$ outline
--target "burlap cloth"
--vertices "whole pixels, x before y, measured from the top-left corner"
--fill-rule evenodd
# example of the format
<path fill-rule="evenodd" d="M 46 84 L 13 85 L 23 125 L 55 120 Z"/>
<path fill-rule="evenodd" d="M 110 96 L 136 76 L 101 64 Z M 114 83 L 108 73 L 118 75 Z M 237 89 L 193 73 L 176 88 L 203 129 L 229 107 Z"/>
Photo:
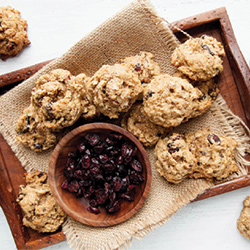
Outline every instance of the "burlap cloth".
<path fill-rule="evenodd" d="M 35 153 L 21 145 L 16 144 L 14 128 L 23 108 L 29 105 L 31 89 L 39 77 L 53 69 L 60 68 L 66 69 L 75 75 L 83 72 L 90 76 L 104 64 L 112 64 L 125 57 L 134 55 L 141 51 L 147 51 L 153 53 L 163 72 L 171 74 L 176 71 L 170 64 L 170 56 L 178 42 L 173 34 L 157 15 L 151 4 L 147 1 L 135 1 L 113 17 L 108 20 L 87 36 L 80 41 L 59 58 L 51 62 L 32 77 L 10 91 L 0 98 L 0 131 L 26 170 L 37 169 L 47 172 L 49 159 L 52 151 L 41 153 Z M 188 203 L 206 189 L 214 185 L 203 180 L 187 180 L 178 185 L 172 185 L 160 177 L 154 166 L 154 157 L 152 149 L 148 151 L 152 167 L 152 184 L 150 193 L 145 203 L 138 213 L 129 220 L 116 226 L 105 228 L 93 228 L 82 224 L 69 217 L 63 226 L 63 230 L 71 247 L 90 249 L 112 249 L 127 245 L 133 238 L 140 239 L 157 226 L 161 225 L 166 221 L 179 209 Z M 230 112 L 220 95 L 217 100 L 209 111 L 201 117 L 194 119 L 179 127 L 177 131 L 193 131 L 209 125 L 214 132 L 223 133 L 236 139 L 239 143 L 237 155 L 237 161 L 240 167 L 239 175 L 246 174 L 245 163 L 242 157 L 249 149 L 250 138 L 241 120 Z"/>

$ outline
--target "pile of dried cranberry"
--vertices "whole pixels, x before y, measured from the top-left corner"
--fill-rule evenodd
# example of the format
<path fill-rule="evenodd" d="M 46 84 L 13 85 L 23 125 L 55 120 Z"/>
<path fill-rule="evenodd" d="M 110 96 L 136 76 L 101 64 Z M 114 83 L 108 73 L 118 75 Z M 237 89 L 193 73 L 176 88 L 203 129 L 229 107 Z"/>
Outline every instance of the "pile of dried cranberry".
<path fill-rule="evenodd" d="M 82 142 L 78 145 L 75 152 L 69 152 L 64 172 L 66 179 L 62 184 L 62 188 L 73 193 L 78 197 L 83 197 L 88 198 L 89 202 L 88 211 L 96 214 L 100 213 L 99 207 L 103 206 L 109 214 L 119 211 L 120 209 L 122 199 L 129 201 L 133 201 L 135 199 L 136 191 L 136 186 L 144 182 L 144 178 L 142 174 L 143 168 L 136 155 L 138 149 L 132 144 L 126 141 L 121 134 L 115 133 L 111 133 L 103 137 L 95 133 L 90 133 L 82 138 Z"/>

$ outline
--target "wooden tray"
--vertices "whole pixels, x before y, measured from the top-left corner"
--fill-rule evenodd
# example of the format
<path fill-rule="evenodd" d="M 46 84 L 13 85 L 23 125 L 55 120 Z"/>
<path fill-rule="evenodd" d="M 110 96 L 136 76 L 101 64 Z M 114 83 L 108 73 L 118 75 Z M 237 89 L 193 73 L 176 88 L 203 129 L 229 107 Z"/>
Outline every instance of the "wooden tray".
<path fill-rule="evenodd" d="M 226 101 L 231 110 L 241 118 L 249 127 L 250 123 L 250 71 L 239 49 L 225 8 L 221 8 L 178 21 L 172 24 L 186 31 L 193 36 L 198 36 L 205 34 L 211 35 L 224 44 L 226 51 L 226 56 L 224 59 L 224 70 L 219 80 L 219 85 L 222 95 Z M 26 183 L 22 175 L 25 171 L 6 142 L 0 134 L 0 204 L 3 209 L 13 235 L 16 245 L 18 249 L 37 249 L 49 246 L 65 240 L 65 235 L 60 231 L 50 234 L 40 234 L 33 230 L 22 226 L 22 213 L 19 206 L 15 201 L 19 191 L 19 185 Z M 47 61 L 36 65 L 0 76 L 0 93 L 2 94 L 32 75 L 49 62 Z M 207 190 L 196 198 L 195 201 L 221 194 L 250 185 L 250 172 L 249 175 L 223 183 Z M 173 26 L 173 30 L 180 40 L 184 40 L 184 36 Z"/>

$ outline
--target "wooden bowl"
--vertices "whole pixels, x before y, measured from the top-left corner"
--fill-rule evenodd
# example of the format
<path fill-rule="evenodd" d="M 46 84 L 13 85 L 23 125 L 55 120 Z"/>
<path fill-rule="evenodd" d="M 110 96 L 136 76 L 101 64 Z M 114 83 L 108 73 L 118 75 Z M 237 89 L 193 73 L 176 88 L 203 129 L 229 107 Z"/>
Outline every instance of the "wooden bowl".
<path fill-rule="evenodd" d="M 84 224 L 97 227 L 103 227 L 112 226 L 125 221 L 134 215 L 142 206 L 149 193 L 152 179 L 150 162 L 147 154 L 141 143 L 132 135 L 127 131 L 117 126 L 106 123 L 93 123 L 78 127 L 70 132 L 65 136 L 61 140 L 55 148 L 51 156 L 49 164 L 49 173 L 48 175 L 50 188 L 53 195 L 58 203 L 67 214 L 76 220 Z M 80 142 L 82 137 L 88 133 L 108 134 L 111 132 L 117 132 L 123 135 L 124 139 L 133 143 L 138 149 L 137 156 L 143 167 L 143 175 L 145 180 L 142 184 L 138 186 L 135 200 L 132 202 L 125 201 L 121 203 L 121 209 L 117 212 L 113 214 L 107 213 L 103 207 L 100 214 L 94 214 L 87 211 L 88 204 L 88 200 L 84 198 L 77 198 L 71 193 L 61 188 L 62 183 L 65 179 L 63 172 L 66 162 L 68 152 L 76 151 L 76 146 Z"/>

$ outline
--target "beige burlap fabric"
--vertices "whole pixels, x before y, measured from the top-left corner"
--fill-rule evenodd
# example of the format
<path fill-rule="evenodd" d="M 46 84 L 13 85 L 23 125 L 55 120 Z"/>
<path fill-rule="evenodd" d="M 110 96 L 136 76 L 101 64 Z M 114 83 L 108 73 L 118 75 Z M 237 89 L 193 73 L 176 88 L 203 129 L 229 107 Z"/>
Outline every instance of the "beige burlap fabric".
<path fill-rule="evenodd" d="M 176 70 L 170 64 L 170 57 L 172 52 L 179 43 L 166 25 L 161 21 L 148 1 L 136 1 L 104 23 L 74 46 L 66 53 L 46 66 L 35 75 L 0 98 L 0 131 L 15 153 L 26 170 L 37 169 L 47 172 L 48 164 L 51 152 L 35 153 L 21 145 L 16 144 L 14 128 L 23 108 L 29 106 L 30 92 L 37 79 L 43 74 L 53 69 L 60 68 L 66 69 L 75 75 L 83 72 L 90 76 L 104 64 L 112 64 L 125 57 L 134 55 L 141 51 L 148 51 L 153 53 L 163 72 L 171 74 Z M 127 245 L 133 237 L 139 239 L 156 227 L 162 224 L 167 220 L 179 209 L 188 203 L 212 184 L 202 180 L 187 180 L 178 185 L 168 184 L 156 171 L 154 165 L 154 157 L 152 149 L 148 151 L 152 167 L 152 184 L 150 193 L 144 205 L 138 213 L 129 220 L 119 225 L 107 228 L 95 228 L 83 225 L 68 217 L 66 222 L 63 226 L 63 230 L 71 247 L 89 249 L 112 249 Z M 223 133 L 236 139 L 239 143 L 237 155 L 237 160 L 240 167 L 239 175 L 247 174 L 244 166 L 245 162 L 242 157 L 249 148 L 249 136 L 241 120 L 230 112 L 221 96 L 220 96 L 209 112 L 181 126 L 176 130 L 183 131 L 193 131 L 209 125 L 214 132 Z"/>

